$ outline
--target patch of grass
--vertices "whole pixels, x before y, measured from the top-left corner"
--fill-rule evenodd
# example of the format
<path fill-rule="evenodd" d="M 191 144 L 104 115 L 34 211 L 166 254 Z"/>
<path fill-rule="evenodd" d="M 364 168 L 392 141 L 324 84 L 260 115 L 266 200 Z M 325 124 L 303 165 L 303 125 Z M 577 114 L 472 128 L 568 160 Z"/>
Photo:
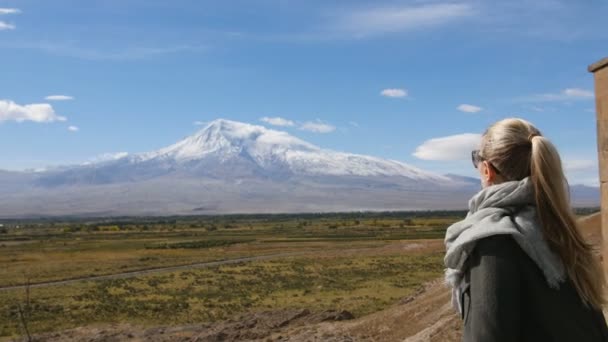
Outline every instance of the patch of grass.
<path fill-rule="evenodd" d="M 182 324 L 214 321 L 252 310 L 304 307 L 314 309 L 344 308 L 358 316 L 381 309 L 398 299 L 407 296 L 424 282 L 441 274 L 443 249 L 442 239 L 448 226 L 465 215 L 460 212 L 397 212 L 379 213 L 353 213 L 202 216 L 194 217 L 68 219 L 23 221 L 0 220 L 4 226 L 0 238 L 0 286 L 24 284 L 27 278 L 32 284 L 50 281 L 120 273 L 153 268 L 299 251 L 312 251 L 306 256 L 290 257 L 170 273 L 162 273 L 138 277 L 31 289 L 31 329 L 35 332 L 52 331 L 95 323 L 128 322 L 139 324 Z M 20 335 L 17 317 L 21 291 L 0 291 L 0 337 Z M 406 244 L 424 246 L 405 250 L 403 240 L 417 240 Z"/>
<path fill-rule="evenodd" d="M 360 255 L 344 257 L 292 257 L 273 260 L 222 266 L 126 279 L 118 279 L 52 288 L 31 289 L 33 313 L 30 324 L 32 331 L 38 332 L 69 328 L 93 323 L 126 322 L 137 324 L 182 324 L 222 320 L 247 311 L 287 308 L 332 309 L 338 308 L 348 310 L 358 317 L 384 308 L 400 298 L 410 295 L 425 282 L 440 275 L 443 267 L 441 251 L 428 254 L 416 255 L 395 254 L 391 255 Z M 16 306 L 20 291 L 0 292 L 0 306 L 4 308 L 0 313 L 0 336 L 10 336 L 19 334 Z"/>
<path fill-rule="evenodd" d="M 234 244 L 251 242 L 256 240 L 203 240 L 199 241 L 192 241 L 169 243 L 164 243 L 153 245 L 148 245 L 144 247 L 147 249 L 199 249 L 216 247 L 229 246 Z"/>

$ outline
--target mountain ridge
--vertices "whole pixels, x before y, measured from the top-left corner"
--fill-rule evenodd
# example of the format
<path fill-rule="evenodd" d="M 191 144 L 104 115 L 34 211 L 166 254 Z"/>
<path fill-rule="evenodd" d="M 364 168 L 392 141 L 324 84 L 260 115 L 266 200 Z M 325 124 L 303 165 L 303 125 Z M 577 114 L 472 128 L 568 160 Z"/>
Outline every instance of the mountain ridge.
<path fill-rule="evenodd" d="M 42 215 L 94 215 L 100 213 L 111 215 L 157 215 L 223 213 L 323 212 L 334 211 L 466 209 L 468 198 L 479 189 L 479 179 L 449 174 L 442 175 L 420 169 L 399 161 L 321 148 L 282 131 L 226 119 L 217 119 L 209 123 L 199 131 L 173 144 L 155 151 L 132 154 L 123 153 L 107 160 L 28 173 L 0 172 L 0 191 L 6 195 L 0 198 L 0 217 Z M 599 192 L 585 188 L 576 192 L 584 194 L 576 198 L 579 203 L 590 204 L 599 203 Z"/>

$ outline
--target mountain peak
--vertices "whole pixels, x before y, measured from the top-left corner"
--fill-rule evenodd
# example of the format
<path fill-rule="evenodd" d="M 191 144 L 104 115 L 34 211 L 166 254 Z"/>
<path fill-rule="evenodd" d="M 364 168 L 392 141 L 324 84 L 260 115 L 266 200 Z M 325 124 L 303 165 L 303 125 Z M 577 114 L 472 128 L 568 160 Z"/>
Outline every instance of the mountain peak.
<path fill-rule="evenodd" d="M 231 161 L 230 165 L 246 165 L 269 174 L 327 175 L 336 176 L 399 176 L 413 179 L 437 182 L 449 182 L 449 178 L 422 170 L 400 162 L 362 155 L 353 154 L 323 149 L 291 135 L 286 132 L 267 128 L 263 126 L 220 118 L 209 122 L 196 133 L 172 145 L 157 151 L 140 155 L 137 159 L 141 161 L 152 160 L 177 162 L 206 161 L 208 165 L 207 169 L 218 168 L 227 161 Z M 223 174 L 228 175 L 233 170 L 223 170 Z"/>
<path fill-rule="evenodd" d="M 229 140 L 234 139 L 254 138 L 269 130 L 262 126 L 220 118 L 209 122 L 206 126 L 189 138 L 193 138 L 202 136 L 213 137 L 217 138 L 219 134 Z"/>
<path fill-rule="evenodd" d="M 250 155 L 260 157 L 286 150 L 319 150 L 319 147 L 292 136 L 286 132 L 270 129 L 263 126 L 219 118 L 209 122 L 200 130 L 194 134 L 172 145 L 155 152 L 145 154 L 144 159 L 151 159 L 160 157 L 181 160 L 189 160 L 201 158 L 212 153 L 218 155 L 223 159 L 235 154 L 245 151 Z"/>
<path fill-rule="evenodd" d="M 219 118 L 214 120 L 207 123 L 204 127 L 198 133 L 210 130 L 217 131 L 235 131 L 252 129 L 253 128 L 265 130 L 266 128 L 262 126 L 231 120 L 227 119 Z"/>

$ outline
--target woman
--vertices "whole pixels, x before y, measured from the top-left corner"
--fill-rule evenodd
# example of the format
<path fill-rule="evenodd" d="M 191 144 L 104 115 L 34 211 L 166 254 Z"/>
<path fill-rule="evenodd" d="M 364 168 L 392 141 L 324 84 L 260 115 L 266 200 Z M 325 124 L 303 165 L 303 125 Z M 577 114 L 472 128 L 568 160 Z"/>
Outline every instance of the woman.
<path fill-rule="evenodd" d="M 484 342 L 507 341 L 608 341 L 608 328 L 601 310 L 605 302 L 603 273 L 590 245 L 585 242 L 577 230 L 575 218 L 569 206 L 568 189 L 557 150 L 531 123 L 520 119 L 505 119 L 494 124 L 483 135 L 479 150 L 473 151 L 473 163 L 481 175 L 482 190 L 469 201 L 469 212 L 465 219 L 448 227 L 445 239 L 447 250 L 445 258 L 447 283 L 452 286 L 452 304 L 460 312 L 464 325 L 463 340 Z"/>

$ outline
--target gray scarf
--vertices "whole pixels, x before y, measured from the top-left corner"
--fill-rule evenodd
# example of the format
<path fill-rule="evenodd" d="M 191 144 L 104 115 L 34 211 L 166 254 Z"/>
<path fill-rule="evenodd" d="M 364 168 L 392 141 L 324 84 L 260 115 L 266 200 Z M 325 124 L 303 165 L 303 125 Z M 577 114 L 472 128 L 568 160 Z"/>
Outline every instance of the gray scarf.
<path fill-rule="evenodd" d="M 475 246 L 477 240 L 493 235 L 504 234 L 509 234 L 527 254 L 541 269 L 549 286 L 553 288 L 559 288 L 559 284 L 565 280 L 565 271 L 560 259 L 550 250 L 541 230 L 536 213 L 533 185 L 528 176 L 520 181 L 510 181 L 486 187 L 469 200 L 469 211 L 465 219 L 450 226 L 447 230 L 444 242 L 447 250 L 444 260 L 446 266 L 445 275 L 446 283 L 452 287 L 452 305 L 462 314 L 462 304 L 460 300 L 461 285 L 466 269 L 465 263 Z"/>

